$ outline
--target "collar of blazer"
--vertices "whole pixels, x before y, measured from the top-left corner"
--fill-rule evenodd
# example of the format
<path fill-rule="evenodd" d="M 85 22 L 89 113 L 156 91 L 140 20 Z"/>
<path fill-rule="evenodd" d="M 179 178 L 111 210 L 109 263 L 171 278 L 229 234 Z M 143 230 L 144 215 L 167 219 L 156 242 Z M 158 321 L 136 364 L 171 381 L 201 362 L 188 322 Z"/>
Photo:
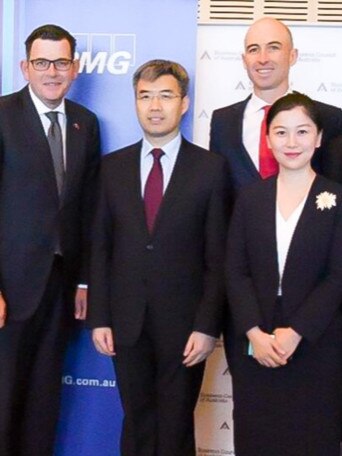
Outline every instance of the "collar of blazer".
<path fill-rule="evenodd" d="M 65 109 L 67 121 L 66 126 L 66 139 L 65 143 L 66 147 L 66 168 L 65 193 L 66 193 L 72 184 L 74 177 L 83 167 L 83 163 L 86 158 L 84 154 L 85 152 L 85 143 L 87 133 L 84 126 L 80 120 L 77 108 L 67 98 L 65 101 Z"/>
<path fill-rule="evenodd" d="M 317 175 L 310 189 L 304 206 L 293 235 L 289 248 L 283 274 L 283 292 L 287 281 L 291 282 L 291 277 L 292 271 L 298 271 L 298 265 L 302 264 L 303 272 L 306 266 L 303 262 L 307 261 L 307 257 L 303 257 L 303 251 L 312 252 L 314 262 L 314 256 L 320 248 L 323 248 L 324 242 L 319 242 L 320 239 L 330 239 L 338 208 L 342 201 L 342 192 L 339 185 L 321 176 Z M 264 256 L 263 261 L 267 264 L 273 265 L 272 269 L 278 271 L 277 262 L 276 230 L 275 217 L 276 191 L 277 177 L 273 177 L 254 185 L 248 190 L 248 194 L 251 200 L 247 206 L 254 207 L 258 214 L 264 214 L 270 217 L 271 223 L 265 223 L 262 228 L 264 237 L 269 240 L 269 248 L 264 249 Z M 322 192 L 326 192 L 336 195 L 336 205 L 329 210 L 322 211 L 317 208 L 316 199 Z M 314 249 L 312 249 L 313 242 L 313 236 L 317 241 Z"/>
<path fill-rule="evenodd" d="M 286 270 L 294 264 L 299 264 L 303 261 L 302 256 L 303 246 L 310 244 L 312 247 L 312 236 L 317 240 L 317 246 L 314 248 L 318 249 L 323 246 L 324 242 L 320 243 L 320 239 L 330 239 L 332 226 L 335 222 L 335 218 L 341 203 L 341 190 L 338 185 L 322 176 L 317 175 L 312 185 L 307 198 L 293 235 L 289 249 L 284 271 L 284 278 Z M 336 206 L 333 206 L 329 209 L 321 211 L 317 206 L 317 196 L 325 192 L 336 196 Z"/>

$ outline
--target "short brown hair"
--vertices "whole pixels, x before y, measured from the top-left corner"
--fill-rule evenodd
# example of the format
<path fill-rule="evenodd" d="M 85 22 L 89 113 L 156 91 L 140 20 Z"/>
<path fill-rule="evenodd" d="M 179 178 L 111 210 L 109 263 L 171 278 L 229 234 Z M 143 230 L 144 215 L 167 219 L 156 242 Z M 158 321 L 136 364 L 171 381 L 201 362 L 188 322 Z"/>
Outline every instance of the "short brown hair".
<path fill-rule="evenodd" d="M 159 59 L 154 59 L 156 60 L 151 60 L 140 66 L 136 71 L 133 76 L 133 86 L 136 93 L 137 84 L 139 80 L 142 79 L 153 82 L 160 77 L 166 75 L 170 75 L 174 76 L 178 83 L 181 93 L 181 97 L 183 98 L 187 95 L 188 91 L 189 83 L 189 77 L 187 72 L 183 66 L 178 63 L 172 61 Z"/>

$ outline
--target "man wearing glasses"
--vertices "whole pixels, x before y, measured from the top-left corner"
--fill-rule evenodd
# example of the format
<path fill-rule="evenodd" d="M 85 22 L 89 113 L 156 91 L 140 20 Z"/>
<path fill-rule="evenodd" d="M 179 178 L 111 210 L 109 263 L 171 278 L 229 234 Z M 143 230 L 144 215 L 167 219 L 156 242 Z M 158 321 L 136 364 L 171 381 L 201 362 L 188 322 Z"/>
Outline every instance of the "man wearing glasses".
<path fill-rule="evenodd" d="M 125 415 L 121 443 L 121 456 L 195 456 L 193 414 L 202 381 L 204 361 L 214 348 L 220 329 L 222 308 L 224 300 L 223 272 L 224 248 L 230 202 L 230 193 L 225 160 L 190 143 L 180 133 L 180 121 L 190 105 L 187 94 L 189 79 L 185 69 L 179 64 L 163 60 L 153 60 L 141 66 L 136 72 L 133 79 L 138 119 L 144 133 L 142 141 L 104 157 L 102 169 L 101 194 L 95 221 L 90 278 L 90 301 L 88 323 L 93 330 L 93 340 L 98 351 L 113 357 Z"/>
<path fill-rule="evenodd" d="M 96 174 L 99 160 L 99 138 L 98 123 L 95 115 L 83 107 L 64 98 L 78 73 L 78 62 L 74 60 L 75 40 L 66 30 L 54 25 L 45 25 L 33 31 L 26 41 L 26 60 L 21 62 L 21 68 L 28 85 L 20 91 L 0 98 L 0 360 L 0 456 L 52 456 L 55 428 L 58 415 L 62 362 L 73 313 L 76 319 L 85 319 L 87 291 L 77 286 L 86 283 L 86 259 L 89 239 L 90 211 L 94 204 Z"/>

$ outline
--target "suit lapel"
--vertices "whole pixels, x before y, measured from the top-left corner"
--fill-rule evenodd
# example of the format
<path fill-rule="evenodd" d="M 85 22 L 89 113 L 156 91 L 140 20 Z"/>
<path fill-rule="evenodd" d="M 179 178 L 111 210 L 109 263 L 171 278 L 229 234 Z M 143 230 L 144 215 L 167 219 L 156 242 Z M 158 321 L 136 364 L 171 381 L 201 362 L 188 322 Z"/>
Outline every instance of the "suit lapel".
<path fill-rule="evenodd" d="M 139 142 L 131 146 L 131 151 L 127 155 L 126 171 L 125 182 L 129 184 L 126 187 L 126 193 L 125 197 L 127 200 L 127 206 L 132 208 L 132 213 L 137 215 L 137 221 L 141 229 L 147 237 L 150 236 L 147 226 L 146 221 L 144 203 L 141 191 L 141 180 L 140 165 L 141 155 L 142 141 Z"/>
<path fill-rule="evenodd" d="M 287 256 L 283 276 L 285 277 L 289 269 L 294 264 L 299 262 L 302 251 L 302 246 L 306 244 L 307 238 L 310 232 L 320 228 L 321 222 L 320 224 L 321 219 L 319 216 L 320 214 L 316 206 L 316 197 L 320 192 L 322 181 L 317 175 L 311 187 L 301 214 L 299 218 L 292 237 Z"/>
<path fill-rule="evenodd" d="M 155 223 L 154 231 L 157 231 L 159 227 L 172 205 L 178 200 L 180 196 L 184 194 L 184 189 L 191 180 L 191 176 L 193 165 L 193 161 L 190 145 L 183 137 L 180 148 L 172 174 L 161 204 Z"/>
<path fill-rule="evenodd" d="M 66 124 L 66 170 L 64 188 L 61 197 L 61 201 L 63 202 L 72 185 L 72 183 L 76 181 L 74 176 L 82 169 L 82 165 L 84 162 L 84 157 L 82 156 L 83 148 L 79 146 L 83 141 L 85 133 L 84 129 L 85 127 L 80 121 L 72 106 L 66 99 L 65 102 Z"/>
<path fill-rule="evenodd" d="M 239 155 L 235 158 L 241 162 L 244 169 L 248 169 L 250 171 L 251 175 L 257 178 L 260 178 L 260 175 L 243 143 L 243 124 L 244 114 L 247 104 L 251 97 L 251 94 L 247 99 L 240 103 L 235 106 L 236 111 L 233 116 L 235 123 L 233 131 L 237 132 L 236 133 L 235 139 L 237 143 L 237 147 L 232 149 L 239 151 Z"/>
<path fill-rule="evenodd" d="M 260 244 L 269 247 L 264 249 L 263 256 L 264 254 L 264 264 L 271 265 L 270 270 L 271 271 L 269 283 L 278 288 L 279 282 L 279 276 L 277 252 L 276 229 L 276 194 L 277 182 L 276 177 L 272 177 L 264 182 L 263 189 L 264 193 L 260 199 L 255 203 L 261 208 L 256 211 L 261 214 L 265 214 L 264 220 L 269 220 L 269 222 L 262 224 L 256 224 L 255 229 L 259 229 L 262 233 L 259 238 L 264 240 Z"/>

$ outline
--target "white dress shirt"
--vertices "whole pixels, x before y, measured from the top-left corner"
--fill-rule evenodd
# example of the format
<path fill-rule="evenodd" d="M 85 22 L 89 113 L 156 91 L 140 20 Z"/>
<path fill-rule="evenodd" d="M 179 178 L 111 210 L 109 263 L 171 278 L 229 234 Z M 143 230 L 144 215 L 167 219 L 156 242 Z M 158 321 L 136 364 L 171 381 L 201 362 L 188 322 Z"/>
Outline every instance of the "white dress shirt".
<path fill-rule="evenodd" d="M 179 132 L 178 135 L 172 140 L 161 148 L 164 153 L 160 160 L 163 172 L 163 194 L 164 194 L 170 181 L 171 177 L 178 155 L 181 143 L 181 135 Z M 153 165 L 153 157 L 151 152 L 155 147 L 150 144 L 144 137 L 143 139 L 140 158 L 140 161 L 141 193 L 143 197 L 144 191 L 147 179 Z"/>
<path fill-rule="evenodd" d="M 59 106 L 54 109 L 47 107 L 34 93 L 29 84 L 29 90 L 32 101 L 38 113 L 42 123 L 46 136 L 48 135 L 48 131 L 52 122 L 49 119 L 45 114 L 49 112 L 54 111 L 58 112 L 58 119 L 61 129 L 62 133 L 63 145 L 63 158 L 64 168 L 66 168 L 66 124 L 65 103 L 63 99 Z"/>
<path fill-rule="evenodd" d="M 247 102 L 246 108 L 244 112 L 243 123 L 243 143 L 257 170 L 259 171 L 259 150 L 260 136 L 261 124 L 264 116 L 264 112 L 263 108 L 268 104 L 263 100 L 259 98 L 253 93 L 251 99 Z"/>
<path fill-rule="evenodd" d="M 293 212 L 287 220 L 284 219 L 279 209 L 278 204 L 276 206 L 276 233 L 277 251 L 278 259 L 279 281 L 278 295 L 282 295 L 282 279 L 286 262 L 288 252 L 292 239 L 294 232 L 303 209 L 307 198 L 307 195 Z"/>
<path fill-rule="evenodd" d="M 264 112 L 263 108 L 268 105 L 265 101 L 258 97 L 253 93 L 245 108 L 243 120 L 243 127 L 242 140 L 244 145 L 256 168 L 259 172 L 259 152 L 260 136 L 261 126 L 264 116 Z M 287 92 L 283 95 L 285 95 L 291 92 Z"/>

